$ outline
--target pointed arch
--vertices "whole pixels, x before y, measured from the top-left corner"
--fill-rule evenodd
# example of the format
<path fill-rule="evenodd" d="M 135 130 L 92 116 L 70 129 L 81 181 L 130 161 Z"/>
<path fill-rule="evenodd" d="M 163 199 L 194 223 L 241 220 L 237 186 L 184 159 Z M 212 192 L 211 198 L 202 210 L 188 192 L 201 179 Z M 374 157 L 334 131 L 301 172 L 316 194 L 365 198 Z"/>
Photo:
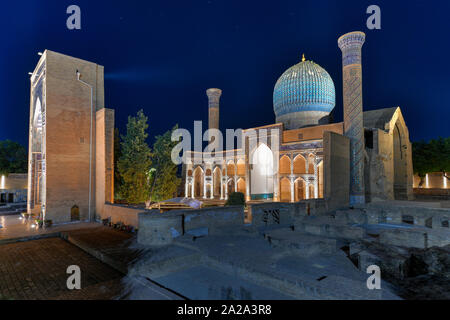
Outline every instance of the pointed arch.
<path fill-rule="evenodd" d="M 222 181 L 221 169 L 217 166 L 216 166 L 213 172 L 213 183 L 214 197 L 220 197 L 221 193 L 221 179 Z"/>
<path fill-rule="evenodd" d="M 234 176 L 236 172 L 235 171 L 235 165 L 233 161 L 231 160 L 230 159 L 227 163 L 227 175 L 230 176 Z"/>
<path fill-rule="evenodd" d="M 250 160 L 250 164 L 252 165 L 250 186 L 251 194 L 251 199 L 273 199 L 274 185 L 274 158 L 272 150 L 265 144 L 261 143 L 254 151 L 251 155 Z"/>
<path fill-rule="evenodd" d="M 238 179 L 237 184 L 237 191 L 243 193 L 245 198 L 246 192 L 246 187 L 245 178 L 242 178 L 242 177 Z"/>
<path fill-rule="evenodd" d="M 306 160 L 303 155 L 299 154 L 294 158 L 294 164 L 293 162 L 294 168 L 294 174 L 305 174 L 306 172 Z"/>
<path fill-rule="evenodd" d="M 280 201 L 283 202 L 290 202 L 291 200 L 291 183 L 289 179 L 285 177 L 280 180 Z"/>
<path fill-rule="evenodd" d="M 279 167 L 280 167 L 279 172 L 281 174 L 285 175 L 289 175 L 291 172 L 291 160 L 288 155 L 285 155 L 281 157 Z"/>
<path fill-rule="evenodd" d="M 194 170 L 194 195 L 195 197 L 199 197 L 203 196 L 203 190 L 204 176 L 204 172 L 202 167 L 201 166 L 197 166 Z"/>
<path fill-rule="evenodd" d="M 308 157 L 308 172 L 309 174 L 313 174 L 314 173 L 314 169 L 315 155 L 313 154 L 309 154 Z"/>
<path fill-rule="evenodd" d="M 241 176 L 245 176 L 245 161 L 243 159 L 239 159 L 236 164 L 237 170 L 237 175 Z"/>
<path fill-rule="evenodd" d="M 306 199 L 306 184 L 303 178 L 298 178 L 295 180 L 294 187 L 294 193 L 295 201 L 297 202 Z"/>

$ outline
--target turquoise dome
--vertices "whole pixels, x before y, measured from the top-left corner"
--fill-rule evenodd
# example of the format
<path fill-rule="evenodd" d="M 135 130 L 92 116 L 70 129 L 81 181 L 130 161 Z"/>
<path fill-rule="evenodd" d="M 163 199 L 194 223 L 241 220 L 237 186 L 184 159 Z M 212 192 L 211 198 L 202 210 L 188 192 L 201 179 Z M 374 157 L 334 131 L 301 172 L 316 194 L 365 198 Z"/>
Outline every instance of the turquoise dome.
<path fill-rule="evenodd" d="M 303 61 L 291 67 L 284 72 L 278 80 L 275 85 L 273 96 L 274 111 L 278 122 L 284 123 L 286 129 L 294 129 L 305 126 L 321 124 L 324 119 L 328 120 L 329 114 L 335 106 L 335 88 L 334 83 L 327 71 L 317 64 L 311 61 L 306 61 L 303 57 Z"/>

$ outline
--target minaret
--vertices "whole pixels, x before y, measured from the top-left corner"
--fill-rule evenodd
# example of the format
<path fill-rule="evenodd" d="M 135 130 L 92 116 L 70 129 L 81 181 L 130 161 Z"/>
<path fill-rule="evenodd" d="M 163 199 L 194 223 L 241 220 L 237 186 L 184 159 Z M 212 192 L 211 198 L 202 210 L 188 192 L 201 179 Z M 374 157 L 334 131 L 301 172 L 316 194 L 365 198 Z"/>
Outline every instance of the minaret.
<path fill-rule="evenodd" d="M 364 176 L 364 139 L 363 116 L 362 91 L 362 78 L 361 49 L 365 40 L 365 33 L 356 31 L 345 34 L 338 39 L 338 45 L 342 52 L 343 74 L 343 93 L 344 135 L 350 138 L 350 148 L 351 152 L 350 157 L 350 204 L 360 204 L 365 203 Z"/>
<path fill-rule="evenodd" d="M 215 88 L 211 88 L 205 91 L 208 97 L 209 103 L 208 102 L 209 108 L 209 129 L 219 129 L 219 102 L 222 92 L 222 90 Z"/>

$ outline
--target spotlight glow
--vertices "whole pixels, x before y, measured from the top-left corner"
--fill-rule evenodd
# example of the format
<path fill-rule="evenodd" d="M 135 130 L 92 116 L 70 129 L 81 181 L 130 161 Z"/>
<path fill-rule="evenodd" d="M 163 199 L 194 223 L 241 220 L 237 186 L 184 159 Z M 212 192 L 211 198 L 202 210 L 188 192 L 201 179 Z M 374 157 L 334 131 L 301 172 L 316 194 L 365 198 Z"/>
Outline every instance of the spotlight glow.
<path fill-rule="evenodd" d="M 426 188 L 429 188 L 429 183 L 428 174 L 426 174 Z"/>
<path fill-rule="evenodd" d="M 5 189 L 5 177 L 6 176 L 2 175 L 0 181 L 0 189 Z"/>

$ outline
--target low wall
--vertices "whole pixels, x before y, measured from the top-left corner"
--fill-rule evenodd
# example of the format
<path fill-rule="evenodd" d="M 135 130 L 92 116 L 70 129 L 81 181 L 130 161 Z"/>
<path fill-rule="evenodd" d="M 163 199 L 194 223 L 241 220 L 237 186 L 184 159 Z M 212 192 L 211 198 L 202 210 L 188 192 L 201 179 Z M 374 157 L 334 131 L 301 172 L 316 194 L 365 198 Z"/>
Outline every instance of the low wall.
<path fill-rule="evenodd" d="M 431 208 L 419 206 L 396 206 L 373 203 L 367 205 L 366 210 L 368 217 L 370 223 L 388 223 L 399 224 L 406 221 L 411 224 L 434 229 L 441 229 L 450 233 L 449 225 L 450 215 L 450 209 L 444 208 Z"/>
<path fill-rule="evenodd" d="M 221 233 L 224 227 L 244 225 L 244 206 L 226 206 L 224 207 L 217 207 L 193 210 L 182 210 L 172 211 L 164 213 L 154 210 L 146 212 L 140 212 L 138 216 L 139 231 L 138 234 L 138 243 L 146 245 L 155 246 L 167 245 L 172 243 L 173 239 L 186 233 L 190 233 L 195 235 L 195 232 L 212 235 Z"/>
<path fill-rule="evenodd" d="M 273 224 L 290 225 L 294 225 L 302 221 L 304 216 L 315 216 L 324 214 L 331 211 L 328 201 L 323 199 L 311 199 L 293 203 L 268 202 L 250 205 L 249 208 L 248 219 L 251 224 L 255 226 L 265 226 Z"/>
<path fill-rule="evenodd" d="M 142 212 L 149 211 L 142 208 L 135 208 L 124 205 L 112 204 L 104 204 L 103 208 L 103 212 L 96 214 L 100 219 L 98 220 L 106 219 L 110 218 L 113 223 L 121 222 L 127 225 L 130 225 L 136 228 L 139 228 L 139 223 L 138 214 Z"/>
<path fill-rule="evenodd" d="M 417 199 L 423 199 L 442 200 L 450 200 L 450 189 L 430 188 L 414 188 L 413 191 Z M 450 186 L 450 181 L 449 184 Z"/>

